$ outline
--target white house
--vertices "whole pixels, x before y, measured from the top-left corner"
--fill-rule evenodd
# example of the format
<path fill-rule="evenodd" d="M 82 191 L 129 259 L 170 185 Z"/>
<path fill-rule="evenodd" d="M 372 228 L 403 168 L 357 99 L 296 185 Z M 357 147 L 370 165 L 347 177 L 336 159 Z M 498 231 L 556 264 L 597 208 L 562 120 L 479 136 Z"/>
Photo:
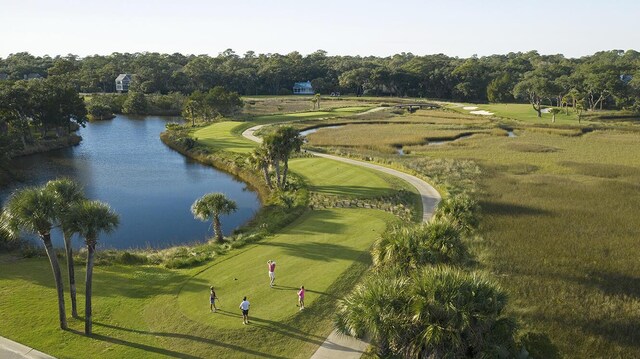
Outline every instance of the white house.
<path fill-rule="evenodd" d="M 307 82 L 296 82 L 293 87 L 293 94 L 296 95 L 313 95 L 314 91 L 310 81 L 305 81 Z"/>
<path fill-rule="evenodd" d="M 116 85 L 116 91 L 121 92 L 125 92 L 129 90 L 129 86 L 131 81 L 132 81 L 132 75 L 130 74 L 124 73 L 126 74 L 121 74 L 117 77 L 115 81 Z"/>

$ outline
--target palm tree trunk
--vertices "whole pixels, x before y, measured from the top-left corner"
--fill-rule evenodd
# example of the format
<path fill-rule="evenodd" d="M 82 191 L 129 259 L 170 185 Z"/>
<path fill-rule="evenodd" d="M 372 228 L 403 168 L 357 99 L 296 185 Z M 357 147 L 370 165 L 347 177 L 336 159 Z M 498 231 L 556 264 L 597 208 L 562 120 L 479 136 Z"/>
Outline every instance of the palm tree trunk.
<path fill-rule="evenodd" d="M 55 283 L 57 291 L 59 311 L 60 329 L 67 330 L 67 324 L 65 306 L 63 288 L 63 284 L 60 267 L 50 237 L 50 232 L 45 234 L 41 234 L 41 238 L 44 242 L 47 255 L 48 255 L 54 276 Z"/>
<path fill-rule="evenodd" d="M 279 159 L 274 161 L 274 166 L 276 174 L 276 185 L 278 188 L 282 188 L 281 183 L 281 179 L 280 166 Z"/>
<path fill-rule="evenodd" d="M 74 318 L 78 318 L 77 307 L 76 295 L 75 274 L 72 249 L 71 242 L 71 235 L 63 233 L 66 254 L 68 274 L 70 287 L 70 292 L 72 308 L 72 315 Z"/>
<path fill-rule="evenodd" d="M 285 157 L 283 160 L 284 164 L 282 179 L 282 188 L 285 188 L 286 186 L 286 181 L 288 170 L 288 158 Z"/>
<path fill-rule="evenodd" d="M 269 175 L 268 168 L 268 163 L 264 163 L 261 167 L 262 167 L 263 174 L 265 179 L 265 181 L 269 189 L 273 188 L 272 187 L 271 179 Z"/>
<path fill-rule="evenodd" d="M 222 243 L 224 242 L 221 229 L 221 225 L 219 217 L 220 216 L 216 214 L 213 219 L 214 229 L 217 241 L 220 243 Z"/>
<path fill-rule="evenodd" d="M 91 335 L 92 331 L 92 279 L 94 263 L 95 244 L 88 244 L 88 255 L 87 259 L 86 280 L 85 307 L 85 335 Z"/>

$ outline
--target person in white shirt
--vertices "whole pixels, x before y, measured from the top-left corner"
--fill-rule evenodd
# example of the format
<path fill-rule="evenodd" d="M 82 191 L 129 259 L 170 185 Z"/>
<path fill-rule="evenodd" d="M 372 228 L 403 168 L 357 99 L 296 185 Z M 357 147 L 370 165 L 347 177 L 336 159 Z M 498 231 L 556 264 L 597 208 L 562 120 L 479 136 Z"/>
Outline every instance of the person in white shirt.
<path fill-rule="evenodd" d="M 248 324 L 249 322 L 249 318 L 248 316 L 250 304 L 246 296 L 243 299 L 243 300 L 240 305 L 240 309 L 242 310 L 243 320 L 243 324 Z"/>

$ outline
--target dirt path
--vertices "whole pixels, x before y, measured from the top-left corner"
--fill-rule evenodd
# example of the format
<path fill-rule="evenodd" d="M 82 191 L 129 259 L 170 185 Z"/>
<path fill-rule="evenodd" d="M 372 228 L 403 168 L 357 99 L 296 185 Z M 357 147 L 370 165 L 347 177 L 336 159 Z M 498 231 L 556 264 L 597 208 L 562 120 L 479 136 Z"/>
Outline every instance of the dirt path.
<path fill-rule="evenodd" d="M 430 184 L 419 178 L 403 172 L 372 163 L 321 153 L 306 151 L 316 156 L 326 158 L 376 170 L 401 178 L 415 187 L 421 196 L 423 211 L 422 221 L 426 222 L 431 219 L 441 198 L 440 194 Z M 328 359 L 332 358 L 349 359 L 359 359 L 369 345 L 365 342 L 352 337 L 343 335 L 334 330 L 313 355 L 310 359 Z M 242 134 L 242 136 L 255 142 L 262 143 L 262 139 L 256 136 L 255 132 L 266 125 L 258 125 L 245 130 Z"/>

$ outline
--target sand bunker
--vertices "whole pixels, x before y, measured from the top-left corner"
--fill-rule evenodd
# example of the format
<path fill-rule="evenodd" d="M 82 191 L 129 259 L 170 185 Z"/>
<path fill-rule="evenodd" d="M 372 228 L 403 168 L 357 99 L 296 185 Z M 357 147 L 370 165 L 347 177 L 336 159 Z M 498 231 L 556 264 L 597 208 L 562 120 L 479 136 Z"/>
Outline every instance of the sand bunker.
<path fill-rule="evenodd" d="M 550 112 L 550 108 L 544 108 L 543 110 L 542 108 L 540 112 L 543 113 L 548 113 Z"/>
<path fill-rule="evenodd" d="M 465 110 L 475 110 L 479 108 L 476 106 L 466 106 L 462 108 Z"/>
<path fill-rule="evenodd" d="M 490 116 L 494 114 L 494 113 L 484 110 L 480 110 L 476 111 L 470 111 L 471 114 L 487 116 Z"/>

